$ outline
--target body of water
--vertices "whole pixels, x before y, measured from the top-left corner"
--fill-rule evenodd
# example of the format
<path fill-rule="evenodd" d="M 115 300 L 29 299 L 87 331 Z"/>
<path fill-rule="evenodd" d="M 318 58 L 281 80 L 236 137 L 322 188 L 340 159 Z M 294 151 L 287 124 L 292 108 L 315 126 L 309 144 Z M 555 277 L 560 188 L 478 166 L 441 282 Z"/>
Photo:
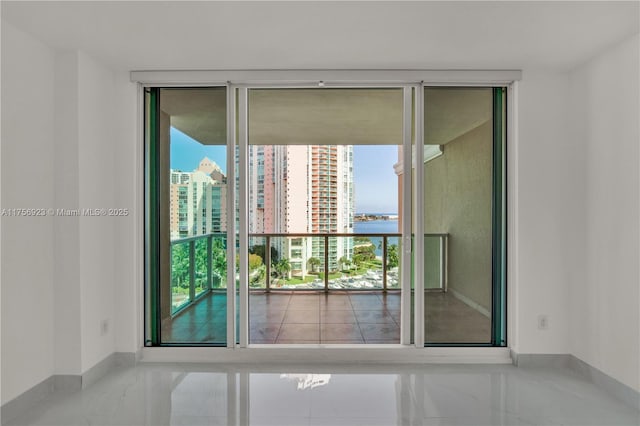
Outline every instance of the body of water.
<path fill-rule="evenodd" d="M 358 222 L 354 222 L 354 234 L 363 233 L 365 234 L 369 233 L 373 234 L 388 233 L 399 233 L 398 224 L 398 220 L 374 220 L 376 221 Z M 376 256 L 382 256 L 381 242 L 383 238 L 379 237 L 368 237 L 376 247 Z M 399 237 L 390 237 L 388 240 L 388 244 L 398 244 Z"/>

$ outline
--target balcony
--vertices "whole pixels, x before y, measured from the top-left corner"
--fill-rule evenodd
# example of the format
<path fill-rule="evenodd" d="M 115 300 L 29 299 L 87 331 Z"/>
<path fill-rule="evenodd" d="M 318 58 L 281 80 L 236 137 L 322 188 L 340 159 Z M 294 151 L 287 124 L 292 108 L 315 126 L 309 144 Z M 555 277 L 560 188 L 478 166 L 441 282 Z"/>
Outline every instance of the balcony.
<path fill-rule="evenodd" d="M 171 240 L 171 311 L 172 315 L 193 304 L 207 293 L 217 289 L 226 289 L 226 233 L 215 233 L 199 236 Z"/>
<path fill-rule="evenodd" d="M 401 262 L 400 233 L 366 234 L 313 233 L 309 234 L 249 234 L 250 245 L 249 284 L 251 289 L 268 291 L 275 290 L 319 290 L 327 292 L 331 290 L 380 290 L 399 289 L 399 266 Z M 173 240 L 171 244 L 171 265 L 172 315 L 192 303 L 205 293 L 219 289 L 226 289 L 226 233 L 217 233 Z M 425 263 L 429 270 L 425 282 L 425 288 L 446 290 L 446 248 L 447 234 L 425 234 Z M 303 269 L 293 272 L 286 265 L 292 253 L 295 259 L 304 261 Z M 339 242 L 342 247 L 341 253 L 353 252 L 353 255 L 338 256 Z M 309 247 L 310 251 L 304 254 L 301 247 Z M 287 247 L 294 249 L 291 253 L 285 252 Z"/>
<path fill-rule="evenodd" d="M 401 262 L 400 234 L 250 234 L 250 248 L 255 257 L 249 259 L 249 343 L 400 343 L 400 272 L 397 267 Z M 209 234 L 172 241 L 171 287 L 173 308 L 171 318 L 163 322 L 161 341 L 172 344 L 194 343 L 224 345 L 226 341 L 226 234 Z M 447 234 L 425 234 L 425 268 L 429 271 L 425 276 L 425 328 L 428 341 L 437 343 L 462 341 L 483 343 L 477 338 L 490 331 L 490 320 L 447 292 Z M 314 247 L 319 260 L 309 262 L 310 254 L 306 253 L 302 270 L 295 273 L 277 264 L 272 257 L 278 257 L 280 247 Z M 352 247 L 351 263 L 329 258 L 331 252 L 342 243 Z M 372 247 L 374 256 L 366 255 L 356 261 L 355 256 L 372 250 L 357 247 Z"/>
<path fill-rule="evenodd" d="M 251 290 L 261 290 L 267 293 L 273 291 L 322 291 L 327 293 L 335 291 L 387 291 L 400 289 L 400 276 L 399 267 L 401 260 L 400 233 L 362 234 L 314 233 L 312 234 L 250 234 L 250 243 L 249 251 L 259 256 L 261 261 L 256 258 L 254 264 L 249 266 L 249 285 Z M 425 256 L 430 268 L 425 283 L 426 289 L 446 291 L 446 248 L 447 234 L 425 234 Z M 303 270 L 291 271 L 286 265 L 292 258 L 279 252 L 284 248 L 293 246 L 293 240 L 296 245 L 311 248 L 303 257 L 304 265 Z M 353 255 L 343 256 L 338 254 L 338 248 L 341 243 L 343 253 L 347 252 L 346 248 L 352 248 Z"/>

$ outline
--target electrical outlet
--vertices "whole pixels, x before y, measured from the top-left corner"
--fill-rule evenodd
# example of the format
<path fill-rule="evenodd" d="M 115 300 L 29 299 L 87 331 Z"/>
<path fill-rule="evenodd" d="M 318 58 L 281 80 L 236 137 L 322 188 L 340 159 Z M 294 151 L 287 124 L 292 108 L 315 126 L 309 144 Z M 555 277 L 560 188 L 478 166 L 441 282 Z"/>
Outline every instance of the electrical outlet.
<path fill-rule="evenodd" d="M 100 322 L 100 335 L 103 336 L 109 333 L 109 320 L 107 319 L 105 319 Z"/>
<path fill-rule="evenodd" d="M 547 315 L 539 315 L 538 318 L 538 329 L 543 330 L 547 330 L 549 327 L 549 319 Z"/>

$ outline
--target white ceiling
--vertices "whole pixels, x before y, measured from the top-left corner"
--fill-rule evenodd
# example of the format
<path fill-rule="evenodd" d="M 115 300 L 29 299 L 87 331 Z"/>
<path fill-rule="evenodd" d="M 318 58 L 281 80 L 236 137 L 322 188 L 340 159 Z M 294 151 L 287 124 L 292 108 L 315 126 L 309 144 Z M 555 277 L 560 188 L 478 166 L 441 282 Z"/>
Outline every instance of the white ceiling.
<path fill-rule="evenodd" d="M 82 50 L 115 68 L 130 70 L 161 69 L 281 69 L 338 68 L 351 69 L 372 68 L 427 69 L 432 68 L 515 69 L 533 67 L 570 69 L 609 47 L 639 31 L 639 1 L 569 2 L 459 2 L 215 2 L 197 1 L 152 2 L 92 1 L 58 2 L 2 1 L 2 18 L 57 48 Z"/>

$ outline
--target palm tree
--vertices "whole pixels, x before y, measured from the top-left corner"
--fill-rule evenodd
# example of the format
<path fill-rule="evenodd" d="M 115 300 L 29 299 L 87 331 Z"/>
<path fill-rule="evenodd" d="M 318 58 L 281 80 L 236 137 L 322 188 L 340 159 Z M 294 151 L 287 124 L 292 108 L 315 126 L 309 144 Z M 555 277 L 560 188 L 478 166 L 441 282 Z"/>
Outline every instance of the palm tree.
<path fill-rule="evenodd" d="M 286 258 L 282 258 L 273 266 L 276 271 L 280 276 L 283 280 L 291 269 L 290 261 Z"/>
<path fill-rule="evenodd" d="M 387 266 L 391 268 L 399 265 L 399 259 L 398 246 L 394 244 L 395 245 L 391 245 L 388 247 L 387 256 Z"/>
<path fill-rule="evenodd" d="M 352 262 L 351 260 L 347 258 L 345 264 L 348 270 L 350 271 L 351 269 Z"/>
<path fill-rule="evenodd" d="M 350 260 L 345 256 L 342 256 L 338 261 L 338 262 L 341 266 L 340 269 L 343 270 L 344 270 L 346 265 L 350 264 Z"/>
<path fill-rule="evenodd" d="M 308 259 L 307 263 L 307 267 L 311 269 L 312 272 L 317 272 L 318 265 L 319 267 L 321 263 L 321 262 L 318 258 L 312 257 Z"/>

